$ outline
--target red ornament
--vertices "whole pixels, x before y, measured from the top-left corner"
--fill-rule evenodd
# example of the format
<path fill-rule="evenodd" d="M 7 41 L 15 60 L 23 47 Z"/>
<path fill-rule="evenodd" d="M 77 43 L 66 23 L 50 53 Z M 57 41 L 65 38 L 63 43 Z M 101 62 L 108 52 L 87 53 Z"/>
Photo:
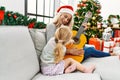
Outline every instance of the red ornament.
<path fill-rule="evenodd" d="M 86 7 L 86 4 L 83 4 L 84 7 Z"/>
<path fill-rule="evenodd" d="M 28 28 L 33 28 L 35 23 L 33 22 L 31 22 L 28 26 Z"/>
<path fill-rule="evenodd" d="M 98 14 L 102 12 L 99 10 L 96 11 Z"/>
<path fill-rule="evenodd" d="M 77 7 L 81 7 L 81 4 L 77 4 Z"/>
<path fill-rule="evenodd" d="M 18 17 L 14 14 L 13 16 L 15 20 L 17 18 Z"/>
<path fill-rule="evenodd" d="M 0 20 L 3 20 L 4 18 L 4 13 L 6 13 L 2 10 L 0 10 Z"/>
<path fill-rule="evenodd" d="M 82 8 L 83 6 L 84 8 L 84 3 L 80 3 Z"/>
<path fill-rule="evenodd" d="M 75 15 L 78 16 L 78 12 L 75 12 Z"/>
<path fill-rule="evenodd" d="M 8 14 L 9 18 L 11 15 L 9 12 Z"/>

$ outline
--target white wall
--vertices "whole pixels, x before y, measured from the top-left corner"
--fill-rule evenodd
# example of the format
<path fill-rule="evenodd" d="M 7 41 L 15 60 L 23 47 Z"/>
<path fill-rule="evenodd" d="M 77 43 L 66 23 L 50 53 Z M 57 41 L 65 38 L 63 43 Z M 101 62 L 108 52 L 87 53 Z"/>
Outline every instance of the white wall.
<path fill-rule="evenodd" d="M 107 19 L 107 17 L 111 14 L 116 15 L 120 15 L 120 0 L 99 0 L 100 4 L 102 5 L 101 14 L 103 17 L 103 19 Z"/>
<path fill-rule="evenodd" d="M 120 16 L 120 0 L 98 0 L 100 3 L 102 7 L 101 12 L 102 17 L 103 15 L 103 19 L 107 19 L 107 17 L 111 14 L 117 15 L 118 13 Z M 25 6 L 24 4 L 25 0 L 0 0 L 0 6 L 5 6 L 6 10 L 8 10 L 18 12 L 22 14 L 26 13 L 25 12 L 25 8 L 24 10 Z M 69 1 L 69 4 L 73 5 L 76 10 L 77 4 L 80 0 L 68 0 L 68 2 L 66 3 L 67 0 L 66 0 L 62 2 L 65 2 L 65 4 L 68 4 Z"/>
<path fill-rule="evenodd" d="M 9 10 L 9 11 L 18 12 L 24 15 L 25 11 L 24 7 L 25 9 L 25 3 L 24 5 L 25 0 L 0 0 L 0 6 L 4 6 L 6 11 Z"/>

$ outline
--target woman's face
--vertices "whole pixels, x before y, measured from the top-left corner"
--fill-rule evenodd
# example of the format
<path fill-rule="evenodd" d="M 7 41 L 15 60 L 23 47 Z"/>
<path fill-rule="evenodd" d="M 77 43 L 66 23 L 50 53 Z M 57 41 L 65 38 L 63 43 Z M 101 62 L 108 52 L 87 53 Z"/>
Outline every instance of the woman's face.
<path fill-rule="evenodd" d="M 70 24 L 68 23 L 71 21 L 72 17 L 72 15 L 68 13 L 63 13 L 60 18 L 61 18 L 61 23 L 64 25 Z"/>

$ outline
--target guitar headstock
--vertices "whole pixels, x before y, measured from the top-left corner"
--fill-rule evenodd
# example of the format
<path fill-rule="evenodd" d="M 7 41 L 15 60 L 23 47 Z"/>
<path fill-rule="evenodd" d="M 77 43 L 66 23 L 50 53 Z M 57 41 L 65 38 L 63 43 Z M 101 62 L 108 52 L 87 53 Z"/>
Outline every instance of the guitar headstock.
<path fill-rule="evenodd" d="M 92 12 L 88 11 L 85 15 L 86 18 L 91 18 L 92 16 Z"/>

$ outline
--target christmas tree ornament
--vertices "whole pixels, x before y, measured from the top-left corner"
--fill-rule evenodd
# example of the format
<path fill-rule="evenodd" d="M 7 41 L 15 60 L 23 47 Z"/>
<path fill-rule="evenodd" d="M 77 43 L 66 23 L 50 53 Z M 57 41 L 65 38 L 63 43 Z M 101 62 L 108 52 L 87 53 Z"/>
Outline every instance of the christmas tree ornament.
<path fill-rule="evenodd" d="M 99 9 L 95 11 L 98 13 L 99 15 L 101 12 Z"/>
<path fill-rule="evenodd" d="M 81 7 L 81 4 L 77 4 L 77 7 Z"/>
<path fill-rule="evenodd" d="M 92 34 L 92 38 L 95 38 L 95 36 L 96 35 Z"/>
<path fill-rule="evenodd" d="M 17 18 L 18 17 L 14 14 L 13 16 L 15 20 Z"/>
<path fill-rule="evenodd" d="M 86 7 L 87 6 L 84 2 L 83 6 Z"/>
<path fill-rule="evenodd" d="M 97 23 L 97 27 L 98 29 L 102 28 L 102 23 L 98 22 Z"/>
<path fill-rule="evenodd" d="M 89 23 L 88 21 L 87 25 L 91 25 L 90 21 Z"/>
<path fill-rule="evenodd" d="M 75 15 L 78 16 L 78 12 L 75 12 Z"/>
<path fill-rule="evenodd" d="M 81 7 L 84 7 L 85 6 L 83 2 L 80 3 Z"/>
<path fill-rule="evenodd" d="M 97 18 L 94 16 L 93 15 L 92 20 L 95 20 Z"/>
<path fill-rule="evenodd" d="M 12 16 L 10 15 L 12 14 L 8 13 L 8 17 Z"/>

